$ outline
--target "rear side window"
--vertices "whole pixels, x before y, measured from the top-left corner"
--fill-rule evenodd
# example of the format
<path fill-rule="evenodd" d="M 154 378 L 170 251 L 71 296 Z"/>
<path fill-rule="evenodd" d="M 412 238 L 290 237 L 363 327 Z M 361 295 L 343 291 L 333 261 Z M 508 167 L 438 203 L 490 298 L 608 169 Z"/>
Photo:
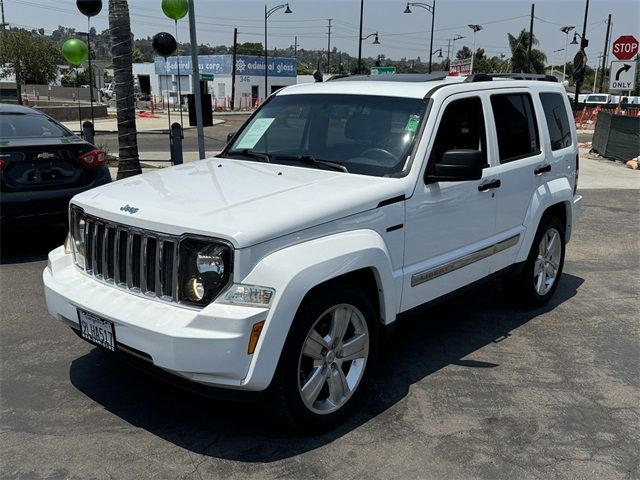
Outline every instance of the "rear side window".
<path fill-rule="evenodd" d="M 568 147 L 572 144 L 571 134 L 567 112 L 562 95 L 555 93 L 541 93 L 540 96 L 545 116 L 551 143 L 551 147 L 553 151 Z"/>
<path fill-rule="evenodd" d="M 524 158 L 539 153 L 539 139 L 534 110 L 531 97 L 527 94 L 491 95 L 491 101 L 496 127 L 500 162 L 505 163 Z"/>

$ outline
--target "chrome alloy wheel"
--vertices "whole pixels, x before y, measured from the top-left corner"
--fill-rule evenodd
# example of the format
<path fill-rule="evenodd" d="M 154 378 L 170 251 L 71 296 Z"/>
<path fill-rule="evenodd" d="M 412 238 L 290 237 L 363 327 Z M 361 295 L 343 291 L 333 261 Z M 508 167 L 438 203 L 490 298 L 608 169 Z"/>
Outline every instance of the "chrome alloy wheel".
<path fill-rule="evenodd" d="M 303 344 L 298 363 L 298 386 L 300 395 L 307 408 L 317 414 L 328 414 L 337 410 L 347 402 L 357 387 L 363 376 L 368 358 L 370 337 L 366 321 L 358 308 L 348 304 L 338 304 L 324 312 L 314 323 Z"/>
<path fill-rule="evenodd" d="M 557 229 L 553 228 L 549 228 L 542 237 L 539 244 L 538 253 L 534 266 L 534 283 L 535 289 L 539 296 L 543 296 L 549 292 L 556 280 L 560 264 L 562 252 L 561 237 Z"/>

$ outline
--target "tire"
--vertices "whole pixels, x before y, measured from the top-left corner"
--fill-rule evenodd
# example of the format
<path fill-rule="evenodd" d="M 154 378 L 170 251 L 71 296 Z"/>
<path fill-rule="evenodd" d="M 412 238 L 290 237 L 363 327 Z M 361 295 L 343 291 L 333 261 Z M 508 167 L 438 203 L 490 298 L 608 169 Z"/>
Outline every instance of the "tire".
<path fill-rule="evenodd" d="M 276 414 L 296 429 L 315 432 L 327 430 L 342 422 L 352 411 L 359 399 L 373 369 L 378 350 L 379 328 L 379 317 L 372 302 L 362 290 L 351 284 L 340 283 L 330 285 L 307 296 L 297 312 L 282 352 L 274 384 Z M 340 326 L 343 326 L 344 335 L 340 335 Z M 352 360 L 345 359 L 350 353 Z"/>
<path fill-rule="evenodd" d="M 505 285 L 507 289 L 519 303 L 531 306 L 540 306 L 546 304 L 556 291 L 562 274 L 565 254 L 565 243 L 564 226 L 557 217 L 549 215 L 543 215 L 526 261 L 518 274 L 507 276 L 505 280 Z"/>

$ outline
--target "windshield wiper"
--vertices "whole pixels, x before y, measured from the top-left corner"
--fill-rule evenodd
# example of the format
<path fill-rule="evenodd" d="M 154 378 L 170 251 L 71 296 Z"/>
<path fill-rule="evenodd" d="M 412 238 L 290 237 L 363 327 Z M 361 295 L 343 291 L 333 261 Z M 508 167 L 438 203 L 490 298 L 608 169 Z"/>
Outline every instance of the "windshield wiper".
<path fill-rule="evenodd" d="M 274 159 L 278 160 L 291 161 L 298 161 L 305 164 L 319 166 L 317 165 L 322 165 L 327 166 L 335 170 L 344 172 L 348 174 L 348 170 L 344 164 L 337 162 L 321 159 L 317 159 L 310 155 L 285 156 L 277 155 L 273 155 Z"/>
<path fill-rule="evenodd" d="M 270 155 L 266 153 L 256 152 L 252 150 L 248 149 L 244 149 L 240 150 L 236 150 L 227 152 L 227 156 L 235 156 L 240 155 L 259 160 L 260 162 L 270 163 Z"/>

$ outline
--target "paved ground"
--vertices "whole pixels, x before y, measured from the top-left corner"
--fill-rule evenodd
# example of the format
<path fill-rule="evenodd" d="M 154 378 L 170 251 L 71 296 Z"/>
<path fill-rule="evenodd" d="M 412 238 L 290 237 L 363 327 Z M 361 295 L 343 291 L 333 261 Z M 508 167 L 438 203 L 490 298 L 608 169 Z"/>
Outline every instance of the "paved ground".
<path fill-rule="evenodd" d="M 523 310 L 509 305 L 499 281 L 493 282 L 401 324 L 382 358 L 379 371 L 359 413 L 343 427 L 321 436 L 297 436 L 268 420 L 257 405 L 212 401 L 171 387 L 126 366 L 118 360 L 78 339 L 68 328 L 48 317 L 40 279 L 47 251 L 61 243 L 66 233 L 60 228 L 5 230 L 2 237 L 0 349 L 1 479 L 26 478 L 177 478 L 188 479 L 211 478 L 376 478 L 499 479 L 528 478 L 639 479 L 640 409 L 640 339 L 638 287 L 640 225 L 637 212 L 640 189 L 584 189 L 584 216 L 569 247 L 564 276 L 553 302 L 543 309 Z"/>

